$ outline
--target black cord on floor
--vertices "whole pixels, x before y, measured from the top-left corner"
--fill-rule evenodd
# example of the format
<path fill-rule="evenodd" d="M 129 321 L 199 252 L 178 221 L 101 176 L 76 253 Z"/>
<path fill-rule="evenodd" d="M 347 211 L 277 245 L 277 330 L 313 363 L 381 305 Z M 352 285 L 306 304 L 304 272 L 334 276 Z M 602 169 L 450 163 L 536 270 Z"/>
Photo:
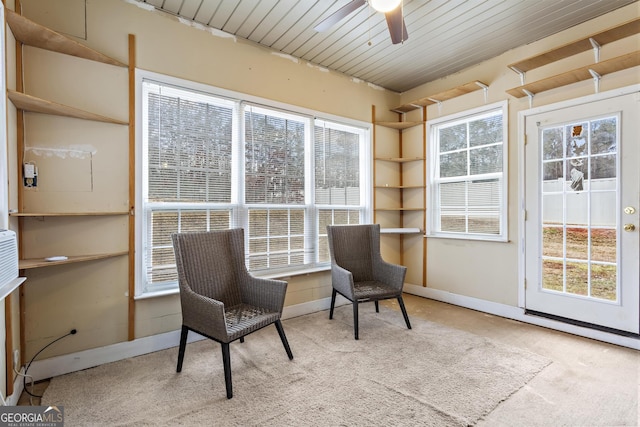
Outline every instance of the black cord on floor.
<path fill-rule="evenodd" d="M 70 332 L 56 339 L 45 346 L 34 355 L 26 367 L 23 376 L 23 388 L 26 393 L 33 397 L 41 398 L 43 396 L 34 394 L 27 389 L 26 382 L 27 372 L 29 368 L 35 359 L 40 353 L 53 344 L 62 339 L 70 335 L 73 335 L 77 333 L 77 329 L 72 329 Z"/>

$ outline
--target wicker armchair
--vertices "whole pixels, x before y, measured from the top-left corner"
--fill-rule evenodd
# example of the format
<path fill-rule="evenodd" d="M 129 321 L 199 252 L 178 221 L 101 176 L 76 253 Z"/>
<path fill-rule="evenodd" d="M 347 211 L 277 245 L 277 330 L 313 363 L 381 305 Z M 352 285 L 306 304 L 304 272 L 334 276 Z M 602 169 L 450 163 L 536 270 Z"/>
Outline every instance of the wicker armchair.
<path fill-rule="evenodd" d="M 354 326 L 354 339 L 359 340 L 358 325 L 358 305 L 363 302 L 374 301 L 376 312 L 379 312 L 378 300 L 396 298 L 402 311 L 407 327 L 411 329 L 410 322 L 403 302 L 402 291 L 406 271 L 406 267 L 385 262 L 382 258 L 380 252 L 380 227 L 378 223 L 368 225 L 327 225 L 328 239 L 331 259 L 332 283 L 333 288 L 329 319 L 333 318 L 336 294 L 340 294 L 352 302 L 353 306 Z"/>
<path fill-rule="evenodd" d="M 244 258 L 244 229 L 230 229 L 230 230 L 173 234 L 172 238 L 178 273 L 183 322 L 181 334 L 177 366 L 177 372 L 181 372 L 188 332 L 193 331 L 221 344 L 224 368 L 227 399 L 233 398 L 229 344 L 238 339 L 243 342 L 245 336 L 271 324 L 275 326 L 289 358 L 294 359 L 280 320 L 288 282 L 256 278 L 247 271 Z"/>

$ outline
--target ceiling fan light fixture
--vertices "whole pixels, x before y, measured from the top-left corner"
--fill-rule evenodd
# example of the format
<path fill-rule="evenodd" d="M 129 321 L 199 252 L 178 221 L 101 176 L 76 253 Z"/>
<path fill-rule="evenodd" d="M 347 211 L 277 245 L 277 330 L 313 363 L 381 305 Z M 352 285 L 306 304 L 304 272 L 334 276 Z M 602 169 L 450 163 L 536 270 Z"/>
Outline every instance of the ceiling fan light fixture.
<path fill-rule="evenodd" d="M 386 13 L 391 11 L 397 8 L 400 4 L 402 0 L 370 0 L 371 6 L 377 11 L 382 13 Z"/>

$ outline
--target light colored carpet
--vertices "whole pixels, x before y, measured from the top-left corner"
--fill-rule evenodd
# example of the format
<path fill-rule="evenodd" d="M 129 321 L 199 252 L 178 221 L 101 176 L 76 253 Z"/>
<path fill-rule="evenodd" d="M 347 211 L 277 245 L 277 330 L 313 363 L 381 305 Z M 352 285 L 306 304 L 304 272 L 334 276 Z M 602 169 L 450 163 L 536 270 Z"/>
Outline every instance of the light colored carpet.
<path fill-rule="evenodd" d="M 382 307 L 377 315 L 372 304 L 365 304 L 360 311 L 360 341 L 353 340 L 351 306 L 338 307 L 332 321 L 325 311 L 282 321 L 294 355 L 294 361 L 289 361 L 273 325 L 247 337 L 245 343 L 234 342 L 231 346 L 234 398 L 226 400 L 220 345 L 209 340 L 188 344 L 182 373 L 176 373 L 177 347 L 54 378 L 44 394 L 42 405 L 64 405 L 66 425 L 137 425 L 294 426 L 460 426 L 473 425 L 524 385 L 551 362 L 545 357 L 501 344 L 472 334 L 415 318 L 411 319 L 413 330 L 407 330 L 400 312 Z"/>

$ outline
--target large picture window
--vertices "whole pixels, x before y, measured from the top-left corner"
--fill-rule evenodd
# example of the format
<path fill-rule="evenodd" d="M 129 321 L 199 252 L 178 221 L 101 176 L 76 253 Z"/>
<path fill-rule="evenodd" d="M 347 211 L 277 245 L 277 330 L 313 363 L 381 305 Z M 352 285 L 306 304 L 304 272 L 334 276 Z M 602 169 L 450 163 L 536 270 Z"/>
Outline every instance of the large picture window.
<path fill-rule="evenodd" d="M 274 275 L 308 271 L 328 267 L 329 259 L 326 238 L 326 225 L 368 222 L 370 217 L 369 168 L 365 160 L 368 156 L 368 125 L 332 118 L 317 118 L 313 112 L 288 110 L 229 93 L 220 94 L 213 88 L 145 72 L 139 72 L 139 123 L 137 207 L 137 296 L 177 291 L 177 275 L 171 240 L 172 233 L 241 227 L 245 229 L 246 266 L 255 274 Z"/>
<path fill-rule="evenodd" d="M 503 241 L 507 239 L 507 189 L 506 185 L 507 157 L 507 103 L 498 103 L 458 115 L 441 118 L 427 123 L 429 138 L 428 155 L 431 166 L 427 184 L 428 225 L 427 230 L 428 236 Z"/>

